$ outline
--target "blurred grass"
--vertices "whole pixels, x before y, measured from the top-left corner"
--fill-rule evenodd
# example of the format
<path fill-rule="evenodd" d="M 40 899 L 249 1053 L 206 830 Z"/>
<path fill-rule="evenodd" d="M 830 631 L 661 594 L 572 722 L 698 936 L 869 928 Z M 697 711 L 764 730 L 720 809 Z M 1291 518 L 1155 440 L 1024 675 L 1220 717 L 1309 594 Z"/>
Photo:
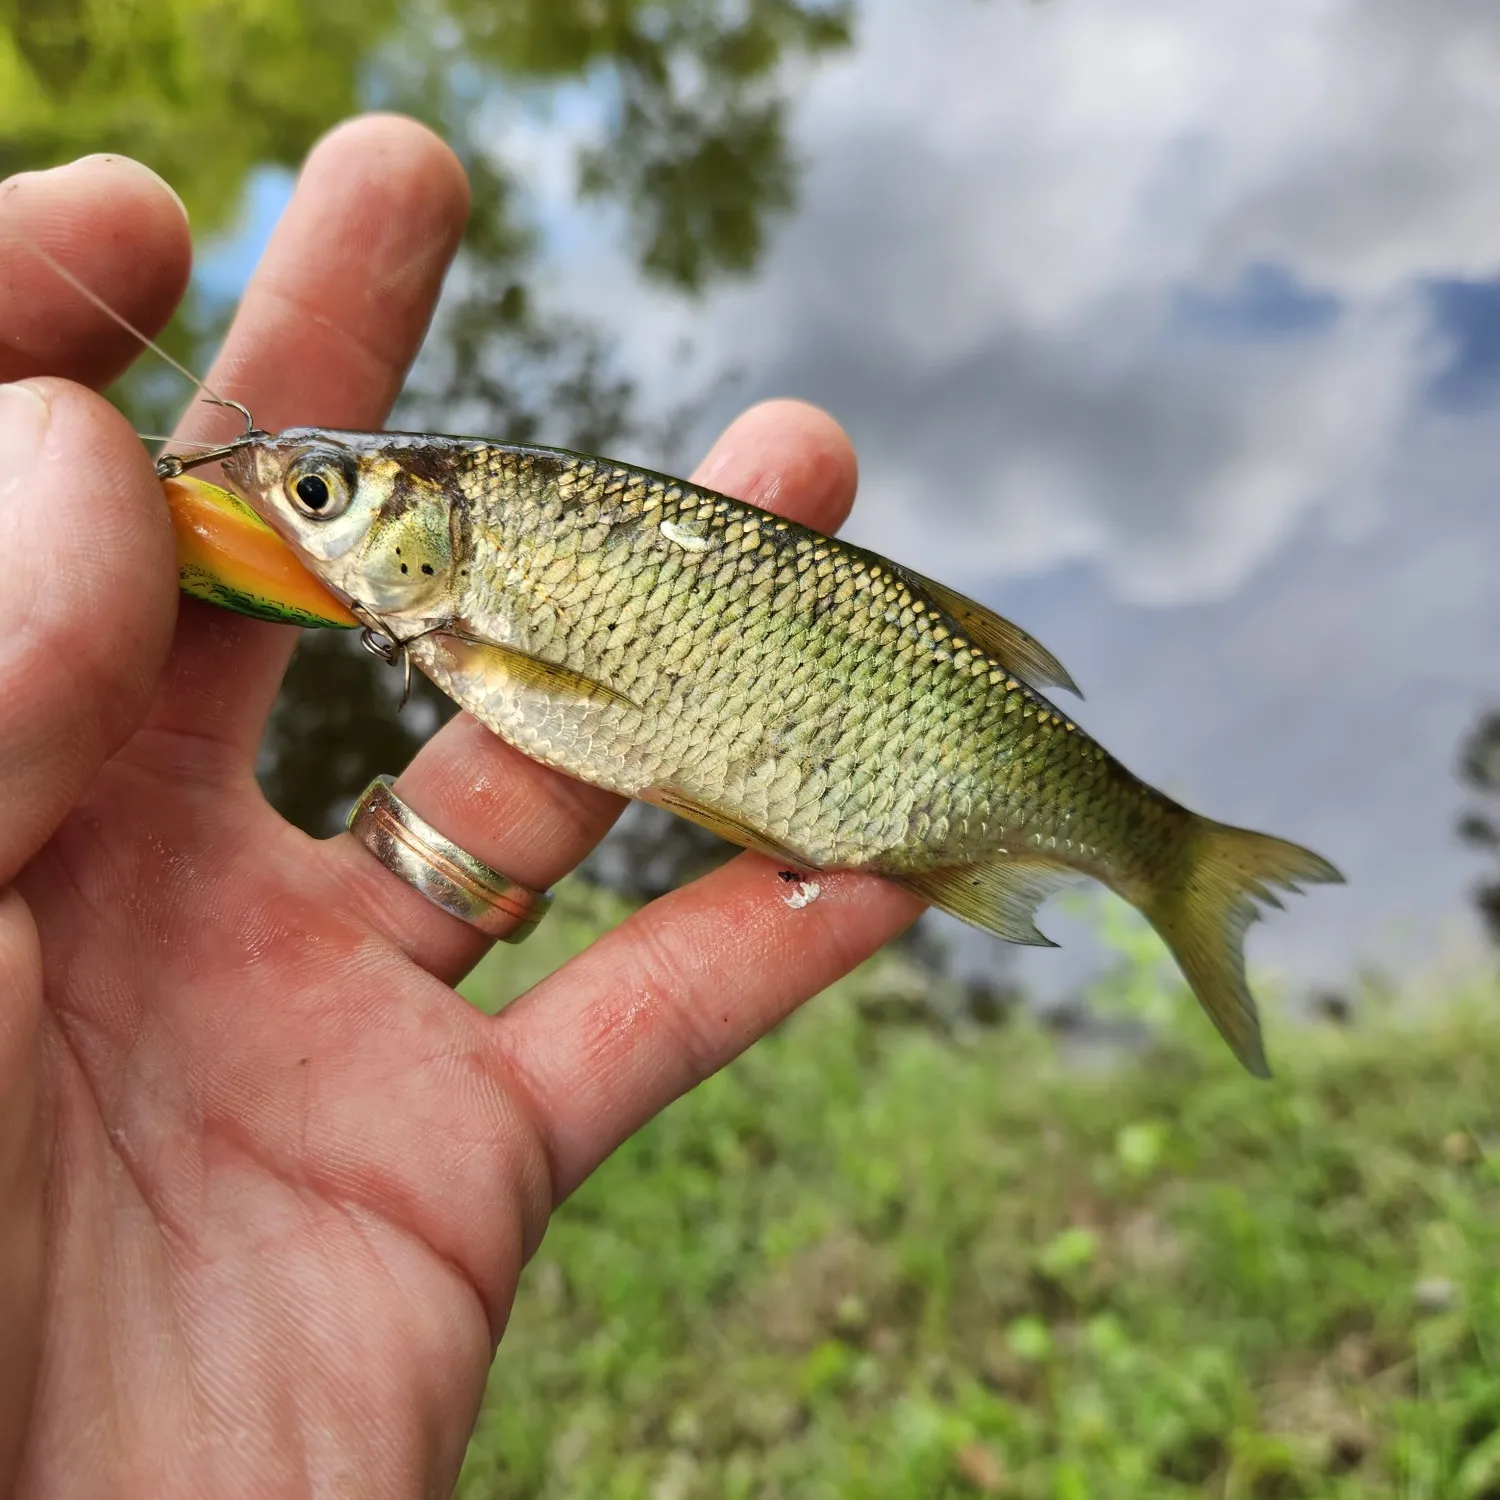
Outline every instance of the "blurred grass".
<path fill-rule="evenodd" d="M 630 1141 L 561 1212 L 524 1280 L 459 1487 L 466 1500 L 783 1497 L 1154 1496 L 1500 1497 L 1500 985 L 1452 998 L 1421 1026 L 1379 1015 L 1356 1031 L 1277 1025 L 1271 1038 L 1279 1076 L 1268 1086 L 1241 1075 L 1204 1022 L 1156 979 L 1155 949 L 1123 932 L 1121 967 L 1099 987 L 1105 1002 L 1179 1011 L 1150 1054 L 1103 1071 L 1067 1067 L 1054 1042 L 1025 1021 L 959 1036 L 869 1024 L 883 990 L 911 985 L 898 960 L 878 957 Z M 509 953 L 473 978 L 475 998 L 493 1004 L 521 990 L 618 913 L 606 898 L 572 892 L 545 946 Z"/>

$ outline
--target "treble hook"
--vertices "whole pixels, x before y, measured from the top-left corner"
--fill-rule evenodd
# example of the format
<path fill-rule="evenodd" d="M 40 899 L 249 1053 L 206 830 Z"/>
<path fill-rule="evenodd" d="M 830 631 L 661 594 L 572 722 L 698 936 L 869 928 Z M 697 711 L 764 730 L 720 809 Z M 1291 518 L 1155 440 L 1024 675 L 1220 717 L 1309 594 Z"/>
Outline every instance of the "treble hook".
<path fill-rule="evenodd" d="M 269 435 L 256 427 L 249 409 L 242 403 L 205 393 L 202 398 L 206 403 L 237 411 L 245 421 L 244 431 L 228 443 L 204 448 L 196 454 L 188 456 L 164 454 L 154 462 L 158 478 L 165 480 L 178 478 L 187 470 L 220 460 Z"/>
<path fill-rule="evenodd" d="M 363 624 L 360 641 L 365 650 L 388 666 L 394 666 L 399 659 L 403 670 L 403 687 L 397 709 L 400 713 L 409 701 L 411 692 L 411 667 L 410 646 L 427 636 L 451 630 L 453 621 L 440 621 L 404 638 L 397 636 L 394 630 L 375 612 L 358 600 L 351 600 L 350 609 Z"/>
<path fill-rule="evenodd" d="M 408 642 L 399 639 L 383 627 L 378 630 L 367 625 L 361 630 L 360 641 L 365 650 L 388 666 L 394 666 L 399 658 L 403 668 L 403 688 L 397 707 L 398 714 L 403 710 L 410 698 L 411 684 L 411 664 Z M 360 606 L 360 610 L 374 618 L 372 613 Z"/>

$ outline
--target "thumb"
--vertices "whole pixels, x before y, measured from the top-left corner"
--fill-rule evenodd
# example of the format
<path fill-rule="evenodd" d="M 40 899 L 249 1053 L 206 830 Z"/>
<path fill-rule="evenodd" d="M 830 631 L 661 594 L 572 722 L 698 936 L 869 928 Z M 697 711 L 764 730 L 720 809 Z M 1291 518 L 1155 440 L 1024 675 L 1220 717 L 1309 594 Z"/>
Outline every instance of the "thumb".
<path fill-rule="evenodd" d="M 122 417 L 102 399 L 81 387 L 50 378 L 0 386 L 0 766 L 0 889 L 50 836 L 104 762 L 141 722 L 160 675 L 176 614 L 175 554 L 167 510 L 149 459 Z"/>
<path fill-rule="evenodd" d="M 57 379 L 0 385 L 0 1494 L 9 1493 L 21 1456 L 40 1351 L 45 1249 L 45 1132 L 39 1077 L 43 992 L 39 941 L 30 911 L 9 882 L 52 833 L 102 764 L 142 719 L 165 657 L 175 614 L 174 549 L 162 492 L 140 444 L 118 414 L 96 395 Z"/>

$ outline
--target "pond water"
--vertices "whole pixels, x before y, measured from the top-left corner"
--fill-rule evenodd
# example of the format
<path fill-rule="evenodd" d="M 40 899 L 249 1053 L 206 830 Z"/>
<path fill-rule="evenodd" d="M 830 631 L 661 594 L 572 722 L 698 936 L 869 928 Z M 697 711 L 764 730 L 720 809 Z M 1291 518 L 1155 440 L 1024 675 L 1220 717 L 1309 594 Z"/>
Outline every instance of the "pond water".
<path fill-rule="evenodd" d="M 1350 885 L 1301 898 L 1253 934 L 1252 958 L 1305 984 L 1339 983 L 1369 965 L 1404 973 L 1481 961 L 1487 949 L 1472 890 L 1494 861 L 1457 838 L 1460 815 L 1483 800 L 1456 776 L 1465 737 L 1500 698 L 1500 154 L 1500 10 L 1484 0 L 1418 5 L 1377 0 L 873 0 L 848 8 L 780 3 L 460 5 L 416 6 L 373 5 L 349 81 L 351 99 L 402 104 L 439 122 L 495 180 L 480 209 L 531 236 L 477 235 L 460 297 L 523 288 L 528 332 L 506 324 L 464 375 L 441 319 L 409 408 L 435 427 L 607 445 L 614 456 L 685 469 L 738 406 L 791 393 L 822 404 L 848 428 L 862 457 L 862 495 L 846 535 L 961 587 L 1026 625 L 1063 659 L 1088 696 L 1076 717 L 1137 772 L 1206 813 L 1306 842 L 1345 869 Z M 204 329 L 242 282 L 289 191 L 294 130 L 239 172 L 198 274 Z M 326 685 L 284 705 L 281 752 L 343 767 L 328 796 L 343 796 L 368 769 L 358 748 L 376 714 L 390 765 L 389 703 L 354 672 L 325 726 Z M 1091 958 L 1072 917 L 1050 913 L 1042 925 L 1070 947 L 1013 959 L 1039 992 L 1065 988 Z M 160 137 L 139 154 L 178 162 Z"/>

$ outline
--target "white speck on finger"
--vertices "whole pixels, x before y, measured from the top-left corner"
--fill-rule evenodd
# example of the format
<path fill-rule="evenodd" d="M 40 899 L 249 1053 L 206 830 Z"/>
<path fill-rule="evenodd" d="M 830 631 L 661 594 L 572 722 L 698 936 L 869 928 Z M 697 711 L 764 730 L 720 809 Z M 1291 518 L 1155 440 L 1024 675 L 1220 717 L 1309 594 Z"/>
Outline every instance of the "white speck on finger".
<path fill-rule="evenodd" d="M 821 894 L 821 887 L 817 882 L 797 880 L 783 898 L 786 905 L 793 910 L 801 910 L 816 901 Z"/>

